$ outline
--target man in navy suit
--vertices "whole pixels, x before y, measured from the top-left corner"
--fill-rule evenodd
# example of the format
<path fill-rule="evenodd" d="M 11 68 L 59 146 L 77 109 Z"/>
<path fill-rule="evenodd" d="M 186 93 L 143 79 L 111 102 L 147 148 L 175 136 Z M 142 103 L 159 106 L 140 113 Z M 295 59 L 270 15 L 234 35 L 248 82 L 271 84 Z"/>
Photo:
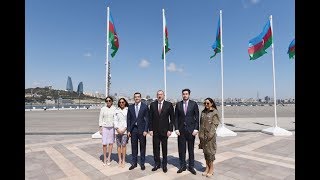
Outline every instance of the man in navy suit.
<path fill-rule="evenodd" d="M 168 138 L 171 134 L 173 130 L 174 113 L 174 109 L 172 103 L 164 100 L 165 94 L 164 96 L 164 91 L 160 90 L 157 93 L 157 100 L 151 103 L 150 106 L 149 115 L 150 113 L 149 132 L 150 134 L 153 138 L 153 153 L 154 157 L 155 165 L 152 169 L 152 171 L 155 171 L 161 167 L 160 152 L 160 144 L 161 142 L 162 152 L 162 166 L 163 172 L 167 173 L 167 146 Z"/>
<path fill-rule="evenodd" d="M 131 170 L 138 166 L 137 165 L 138 145 L 138 140 L 140 144 L 140 162 L 141 170 L 145 170 L 145 163 L 146 141 L 146 136 L 148 131 L 149 111 L 148 106 L 145 104 L 141 102 L 141 93 L 137 92 L 135 93 L 134 94 L 134 99 L 135 103 L 130 105 L 129 105 L 128 109 L 127 118 L 127 126 L 128 136 L 131 137 L 132 162 L 131 167 L 128 169 Z"/>
<path fill-rule="evenodd" d="M 188 169 L 192 174 L 196 175 L 196 171 L 194 169 L 194 147 L 195 137 L 199 130 L 199 109 L 197 104 L 195 101 L 189 100 L 190 93 L 190 89 L 183 89 L 182 94 L 183 100 L 177 103 L 175 109 L 175 131 L 178 136 L 178 147 L 180 167 L 177 173 L 181 173 L 187 169 L 186 164 L 186 142 L 188 146 L 189 161 L 188 164 Z"/>

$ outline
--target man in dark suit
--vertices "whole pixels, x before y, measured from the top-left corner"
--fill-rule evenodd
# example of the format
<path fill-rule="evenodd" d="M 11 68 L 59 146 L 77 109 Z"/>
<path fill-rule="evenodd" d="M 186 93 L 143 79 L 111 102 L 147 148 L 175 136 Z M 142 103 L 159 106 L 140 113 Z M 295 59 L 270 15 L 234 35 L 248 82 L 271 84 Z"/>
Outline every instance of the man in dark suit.
<path fill-rule="evenodd" d="M 138 145 L 138 140 L 140 144 L 140 162 L 141 170 L 145 170 L 145 164 L 144 166 L 145 161 L 146 141 L 146 137 L 148 130 L 149 114 L 149 110 L 147 105 L 141 102 L 141 93 L 137 92 L 135 93 L 134 94 L 134 99 L 135 103 L 130 105 L 129 105 L 128 109 L 127 118 L 127 126 L 128 136 L 131 137 L 132 162 L 131 167 L 128 169 L 131 170 L 138 166 L 137 165 Z"/>
<path fill-rule="evenodd" d="M 151 171 L 155 171 L 161 167 L 160 154 L 160 144 L 161 142 L 162 150 L 162 166 L 163 172 L 167 173 L 167 146 L 168 138 L 171 134 L 173 130 L 174 113 L 174 109 L 172 103 L 164 100 L 165 94 L 164 96 L 164 91 L 160 90 L 157 93 L 157 100 L 151 103 L 150 105 L 149 116 L 150 114 L 149 128 L 150 134 L 153 138 L 153 153 L 154 157 L 155 165 Z M 170 116 L 170 121 L 169 119 Z"/>
<path fill-rule="evenodd" d="M 178 136 L 178 147 L 180 167 L 177 173 L 181 173 L 187 169 L 186 164 L 186 141 L 188 145 L 188 152 L 189 156 L 188 169 L 192 174 L 196 175 L 196 171 L 194 169 L 194 147 L 195 137 L 199 130 L 199 109 L 197 104 L 195 101 L 189 100 L 190 93 L 190 89 L 183 89 L 182 94 L 183 100 L 177 103 L 175 109 L 175 131 Z"/>

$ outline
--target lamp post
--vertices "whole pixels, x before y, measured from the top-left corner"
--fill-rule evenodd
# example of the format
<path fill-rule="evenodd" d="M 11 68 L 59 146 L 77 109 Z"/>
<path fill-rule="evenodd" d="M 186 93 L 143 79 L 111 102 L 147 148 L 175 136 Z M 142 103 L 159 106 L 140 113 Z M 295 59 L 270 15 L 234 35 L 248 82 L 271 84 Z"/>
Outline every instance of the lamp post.
<path fill-rule="evenodd" d="M 31 105 L 30 110 L 31 111 L 32 110 L 32 106 L 33 96 L 33 89 L 31 87 L 31 100 L 30 107 Z"/>
<path fill-rule="evenodd" d="M 60 101 L 59 103 L 60 99 L 60 95 L 58 90 L 58 111 L 59 109 L 59 105 Z"/>
<path fill-rule="evenodd" d="M 82 94 L 78 93 L 79 103 L 79 110 L 80 108 L 80 95 Z"/>

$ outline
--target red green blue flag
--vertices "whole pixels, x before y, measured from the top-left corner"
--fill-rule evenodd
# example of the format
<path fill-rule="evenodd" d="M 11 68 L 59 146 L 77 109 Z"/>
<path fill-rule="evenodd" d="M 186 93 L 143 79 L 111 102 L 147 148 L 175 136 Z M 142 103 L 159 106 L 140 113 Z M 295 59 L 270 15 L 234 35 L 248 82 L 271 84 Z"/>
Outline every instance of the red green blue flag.
<path fill-rule="evenodd" d="M 119 48 L 119 41 L 115 27 L 113 19 L 111 14 L 110 12 L 109 23 L 109 41 L 111 44 L 111 49 L 114 51 L 111 53 L 111 57 L 114 57 L 117 52 Z"/>
<path fill-rule="evenodd" d="M 249 43 L 248 53 L 249 53 L 250 60 L 254 60 L 260 57 L 266 53 L 266 49 L 270 47 L 273 42 L 272 37 L 272 32 L 270 24 L 270 20 L 268 20 L 268 21 L 264 27 L 262 32 L 256 37 L 250 40 Z"/>
<path fill-rule="evenodd" d="M 218 26 L 216 34 L 216 39 L 212 46 L 213 51 L 214 49 L 214 53 L 211 57 L 210 55 L 210 59 L 214 57 L 216 54 L 221 52 L 221 37 L 220 30 L 221 32 L 220 23 L 220 17 L 219 15 Z"/>
<path fill-rule="evenodd" d="M 164 18 L 164 24 L 165 30 L 164 28 L 165 40 L 165 53 L 166 53 L 170 50 L 169 45 L 168 36 L 168 32 L 166 22 L 165 16 Z M 163 49 L 162 52 L 162 59 L 164 59 Z"/>
<path fill-rule="evenodd" d="M 294 58 L 295 54 L 295 39 L 293 39 L 290 44 L 288 48 L 288 52 L 287 52 L 289 55 L 289 59 Z"/>

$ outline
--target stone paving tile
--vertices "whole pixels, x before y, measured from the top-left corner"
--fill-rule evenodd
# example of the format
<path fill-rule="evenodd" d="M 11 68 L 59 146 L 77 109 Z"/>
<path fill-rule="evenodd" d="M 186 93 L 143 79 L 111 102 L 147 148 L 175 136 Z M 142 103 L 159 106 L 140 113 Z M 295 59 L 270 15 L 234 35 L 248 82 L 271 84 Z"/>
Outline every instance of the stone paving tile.
<path fill-rule="evenodd" d="M 98 170 L 85 161 L 80 158 L 81 157 L 75 156 L 71 157 L 63 156 L 73 163 L 75 167 L 76 167 L 82 172 L 87 175 L 90 179 L 99 179 L 105 177 L 107 177 Z M 67 154 L 73 154 L 72 151 L 71 151 L 64 146 L 62 145 L 57 145 L 53 147 L 62 154 L 64 155 Z M 91 170 L 93 171 L 88 171 Z"/>
<path fill-rule="evenodd" d="M 270 152 L 271 149 L 272 151 L 273 154 L 282 156 L 286 153 L 289 154 L 293 152 L 294 152 L 295 147 L 295 143 L 294 139 L 289 139 L 291 140 L 286 139 L 282 139 L 278 141 L 277 141 L 267 145 L 268 146 L 264 146 L 257 149 L 254 151 L 261 152 Z"/>
<path fill-rule="evenodd" d="M 268 166 L 266 169 L 259 172 L 261 174 L 270 176 L 275 178 L 279 178 L 283 179 L 290 175 L 295 175 L 295 170 L 290 168 L 286 168 L 281 166 L 275 165 L 271 165 L 273 166 Z"/>
<path fill-rule="evenodd" d="M 66 176 L 64 173 L 55 163 L 44 151 L 39 151 L 37 152 L 31 152 L 26 154 L 25 157 L 25 176 L 32 179 L 39 176 L 40 179 L 40 177 L 45 179 L 49 178 L 52 179 L 56 179 L 61 178 Z M 44 177 L 46 176 L 47 178 Z"/>
<path fill-rule="evenodd" d="M 48 179 L 48 178 L 44 170 L 42 169 L 36 169 L 38 170 L 29 171 L 25 172 L 25 176 L 30 179 L 39 179 L 43 178 L 44 179 Z"/>
<path fill-rule="evenodd" d="M 254 142 L 257 142 L 265 138 L 264 136 L 258 136 L 256 137 L 250 138 L 250 139 L 234 143 L 233 143 L 229 145 L 226 146 L 230 149 L 234 149 L 242 146 L 245 144 L 250 144 Z M 219 147 L 219 142 L 217 142 L 217 146 Z"/>
<path fill-rule="evenodd" d="M 64 178 L 62 177 L 66 177 L 65 172 L 64 174 L 61 170 L 61 172 L 56 172 L 46 173 L 48 177 L 50 180 Z"/>
<path fill-rule="evenodd" d="M 194 175 L 190 173 L 186 174 L 188 175 L 181 176 L 173 179 L 176 180 L 208 180 L 208 178 L 204 176 L 202 176 L 202 175 L 198 173 L 199 174 Z"/>
<path fill-rule="evenodd" d="M 259 174 L 255 174 L 253 177 L 253 179 L 260 180 L 278 180 L 282 179 L 283 180 L 282 178 L 278 178 L 266 175 L 265 175 L 258 173 Z"/>
<path fill-rule="evenodd" d="M 220 174 L 216 176 L 215 175 L 209 178 L 209 179 L 222 180 L 237 180 L 237 179 L 227 176 Z"/>
<path fill-rule="evenodd" d="M 295 180 L 295 175 L 290 175 L 288 176 L 283 180 Z"/>

